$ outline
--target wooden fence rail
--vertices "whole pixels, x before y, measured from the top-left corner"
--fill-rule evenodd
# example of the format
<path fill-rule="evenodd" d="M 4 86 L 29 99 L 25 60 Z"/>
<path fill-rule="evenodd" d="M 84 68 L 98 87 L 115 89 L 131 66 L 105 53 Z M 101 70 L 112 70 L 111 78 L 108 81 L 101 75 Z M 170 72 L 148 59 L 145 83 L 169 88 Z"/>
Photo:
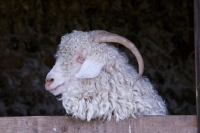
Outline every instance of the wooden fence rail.
<path fill-rule="evenodd" d="M 42 116 L 20 117 L 0 117 L 0 133 L 197 133 L 197 124 L 195 115 L 184 115 L 182 116 L 143 116 L 136 119 L 132 118 L 127 119 L 123 121 L 117 122 L 113 119 L 111 121 L 93 120 L 89 122 L 76 119 L 72 117 L 66 116 Z"/>

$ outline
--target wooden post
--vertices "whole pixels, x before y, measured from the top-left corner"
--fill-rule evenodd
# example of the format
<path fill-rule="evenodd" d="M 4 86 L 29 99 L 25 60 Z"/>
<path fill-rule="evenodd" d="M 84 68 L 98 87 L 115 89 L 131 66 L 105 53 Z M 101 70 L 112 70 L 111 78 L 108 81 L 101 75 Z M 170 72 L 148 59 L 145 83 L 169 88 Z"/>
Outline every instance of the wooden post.
<path fill-rule="evenodd" d="M 196 77 L 196 94 L 197 110 L 197 129 L 198 133 L 200 133 L 200 0 L 194 0 L 194 22 L 195 28 L 194 26 L 195 36 L 195 67 L 196 73 L 195 71 Z"/>

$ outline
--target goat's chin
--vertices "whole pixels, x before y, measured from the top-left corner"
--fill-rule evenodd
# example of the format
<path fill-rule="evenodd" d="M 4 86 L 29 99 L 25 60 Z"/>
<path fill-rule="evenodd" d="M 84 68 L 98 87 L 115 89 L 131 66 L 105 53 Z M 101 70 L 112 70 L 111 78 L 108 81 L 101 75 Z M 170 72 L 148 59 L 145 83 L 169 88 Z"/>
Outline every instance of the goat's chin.
<path fill-rule="evenodd" d="M 51 93 L 55 96 L 56 96 L 63 93 L 63 88 L 65 87 L 61 86 L 59 87 L 58 87 L 49 91 Z"/>
<path fill-rule="evenodd" d="M 55 96 L 59 95 L 60 94 L 62 93 L 56 88 L 56 90 L 54 90 L 48 91 L 51 93 Z"/>

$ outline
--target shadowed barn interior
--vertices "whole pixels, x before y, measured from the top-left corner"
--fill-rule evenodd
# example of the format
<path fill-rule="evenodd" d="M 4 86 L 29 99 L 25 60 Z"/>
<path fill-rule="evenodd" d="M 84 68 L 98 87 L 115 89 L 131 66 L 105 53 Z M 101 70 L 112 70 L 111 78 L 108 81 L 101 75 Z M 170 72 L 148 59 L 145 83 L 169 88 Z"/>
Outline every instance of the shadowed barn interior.
<path fill-rule="evenodd" d="M 109 0 L 97 0 L 93 1 L 89 0 L 58 1 L 54 0 L 39 0 L 35 1 L 25 0 L 10 0 L 6 1 L 0 1 L 0 116 L 19 116 L 50 115 L 65 115 L 65 111 L 60 102 L 53 95 L 46 91 L 44 85 L 46 75 L 55 63 L 54 55 L 61 38 L 64 34 L 77 30 L 87 31 L 100 29 L 121 35 L 129 39 L 137 46 L 143 57 L 145 66 L 144 75 L 149 78 L 158 92 L 166 102 L 170 114 L 181 115 L 185 115 L 196 114 L 195 89 L 194 45 L 194 28 L 193 1 L 187 0 L 176 0 L 172 1 L 164 0 Z M 120 45 L 118 48 L 122 51 L 129 57 L 130 63 L 137 67 L 137 63 L 135 58 L 130 51 Z"/>

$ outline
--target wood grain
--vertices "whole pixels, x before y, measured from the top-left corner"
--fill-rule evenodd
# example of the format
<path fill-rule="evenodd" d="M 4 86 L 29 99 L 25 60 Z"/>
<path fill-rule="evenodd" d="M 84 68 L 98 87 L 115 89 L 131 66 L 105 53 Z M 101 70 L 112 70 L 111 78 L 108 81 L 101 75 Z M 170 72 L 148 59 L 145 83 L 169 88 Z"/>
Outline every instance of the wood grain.
<path fill-rule="evenodd" d="M 196 133 L 197 131 L 196 116 L 183 115 L 185 116 L 143 116 L 136 119 L 132 118 L 127 119 L 123 121 L 117 122 L 113 119 L 111 121 L 93 120 L 89 122 L 76 119 L 72 117 L 66 116 L 42 116 L 20 117 L 0 117 L 0 133 Z"/>

